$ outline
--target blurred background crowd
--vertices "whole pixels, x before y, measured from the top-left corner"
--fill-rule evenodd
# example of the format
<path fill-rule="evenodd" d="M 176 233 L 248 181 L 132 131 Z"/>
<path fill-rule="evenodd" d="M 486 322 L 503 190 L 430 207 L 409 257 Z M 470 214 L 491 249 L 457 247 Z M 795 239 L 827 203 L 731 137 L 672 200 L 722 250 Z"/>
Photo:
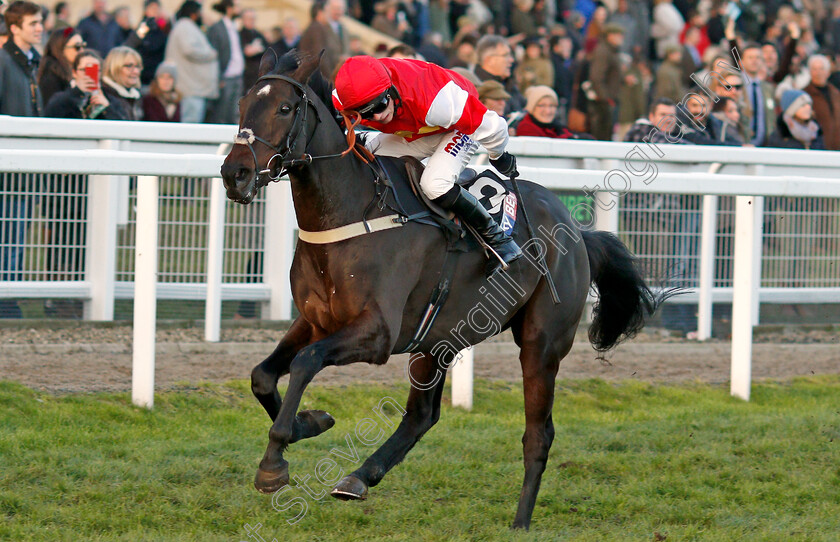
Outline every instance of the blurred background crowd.
<path fill-rule="evenodd" d="M 817 0 L 772 1 L 674 0 L 356 0 L 326 0 L 312 3 L 308 20 L 284 15 L 280 26 L 260 28 L 260 9 L 243 8 L 238 0 L 203 3 L 187 0 L 169 14 L 158 0 L 144 0 L 140 21 L 132 19 L 131 6 L 109 6 L 106 0 L 93 0 L 88 12 L 71 13 L 68 2 L 46 5 L 4 0 L 0 41 L 0 114 L 184 122 L 238 123 L 237 101 L 255 82 L 261 56 L 269 47 L 281 54 L 293 48 L 312 54 L 325 49 L 321 70 L 330 78 L 346 56 L 361 54 L 418 58 L 460 71 L 474 83 L 484 104 L 508 117 L 512 135 L 638 141 L 646 137 L 678 143 L 785 147 L 840 150 L 840 73 L 835 69 L 840 51 L 840 2 Z M 347 30 L 349 20 L 368 26 L 353 25 L 356 35 Z"/>

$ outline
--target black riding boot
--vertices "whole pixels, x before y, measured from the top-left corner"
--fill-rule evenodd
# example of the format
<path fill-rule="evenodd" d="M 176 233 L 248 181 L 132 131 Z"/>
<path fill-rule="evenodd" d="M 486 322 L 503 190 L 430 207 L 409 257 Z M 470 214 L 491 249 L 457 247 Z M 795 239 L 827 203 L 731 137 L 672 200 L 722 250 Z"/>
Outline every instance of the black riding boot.
<path fill-rule="evenodd" d="M 473 195 L 456 183 L 447 193 L 433 200 L 437 204 L 453 213 L 468 225 L 475 229 L 491 248 L 504 260 L 505 264 L 509 264 L 522 256 L 522 251 L 513 239 L 505 233 L 487 211 Z M 489 277 L 502 267 L 501 262 L 496 257 L 491 255 L 486 275 Z"/>

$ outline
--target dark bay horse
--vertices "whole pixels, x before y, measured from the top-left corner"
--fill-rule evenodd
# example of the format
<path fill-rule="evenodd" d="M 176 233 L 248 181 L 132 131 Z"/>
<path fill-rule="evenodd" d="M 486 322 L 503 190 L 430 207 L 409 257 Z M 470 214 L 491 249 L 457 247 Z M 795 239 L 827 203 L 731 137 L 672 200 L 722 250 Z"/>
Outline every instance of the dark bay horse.
<path fill-rule="evenodd" d="M 520 350 L 526 422 L 524 437 L 524 481 L 513 526 L 528 529 L 554 434 L 552 411 L 557 366 L 571 348 L 592 282 L 600 294 L 589 336 L 596 349 L 603 352 L 637 332 L 662 299 L 649 290 L 627 248 L 612 234 L 578 230 L 556 195 L 541 186 L 522 181 L 520 190 L 535 230 L 547 233 L 544 239 L 529 239 L 519 219 L 513 235 L 527 254 L 541 249 L 547 266 L 541 269 L 535 257 L 520 259 L 490 281 L 485 276 L 485 255 L 478 251 L 460 255 L 449 298 L 427 336 L 414 351 L 409 367 L 412 384 L 404 415 L 396 431 L 359 468 L 339 482 L 331 494 L 341 499 L 363 499 L 438 420 L 446 370 L 458 351 L 509 328 Z M 323 367 L 361 362 L 383 365 L 392 353 L 401 352 L 410 341 L 438 282 L 446 250 L 443 235 L 434 227 L 409 221 L 403 225 L 335 242 L 320 243 L 298 242 L 290 274 L 293 297 L 300 314 L 273 352 L 252 371 L 252 390 L 272 420 L 267 449 L 256 473 L 255 486 L 260 492 L 273 492 L 289 483 L 289 467 L 282 454 L 289 444 L 324 432 L 335 422 L 325 411 L 297 411 L 305 388 Z M 241 101 L 240 133 L 221 170 L 229 199 L 245 204 L 282 169 L 288 170 L 298 224 L 302 231 L 319 232 L 360 222 L 376 194 L 372 168 L 352 154 L 339 156 L 348 146 L 345 133 L 332 118 L 332 113 L 312 87 L 319 59 L 287 55 L 279 59 L 271 55 L 263 58 L 258 82 Z M 543 272 L 549 273 L 557 285 L 560 303 L 553 302 Z M 282 400 L 277 388 L 279 377 L 290 374 L 287 394 Z M 374 206 L 368 220 L 390 213 Z"/>

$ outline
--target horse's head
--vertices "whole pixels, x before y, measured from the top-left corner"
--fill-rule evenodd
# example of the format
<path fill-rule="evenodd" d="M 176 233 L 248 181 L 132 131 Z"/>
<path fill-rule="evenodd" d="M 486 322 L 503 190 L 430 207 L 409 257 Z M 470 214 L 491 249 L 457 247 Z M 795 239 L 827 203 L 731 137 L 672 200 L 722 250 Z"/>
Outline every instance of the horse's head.
<path fill-rule="evenodd" d="M 310 132 L 309 125 L 318 120 L 311 90 L 306 86 L 306 82 L 319 64 L 320 56 L 303 58 L 294 51 L 279 58 L 270 48 L 261 59 L 258 81 L 240 101 L 240 117 L 239 132 L 235 138 L 233 148 L 224 161 L 221 171 L 228 198 L 239 203 L 247 204 L 251 202 L 260 188 L 281 176 L 284 167 L 289 167 L 304 154 Z"/>

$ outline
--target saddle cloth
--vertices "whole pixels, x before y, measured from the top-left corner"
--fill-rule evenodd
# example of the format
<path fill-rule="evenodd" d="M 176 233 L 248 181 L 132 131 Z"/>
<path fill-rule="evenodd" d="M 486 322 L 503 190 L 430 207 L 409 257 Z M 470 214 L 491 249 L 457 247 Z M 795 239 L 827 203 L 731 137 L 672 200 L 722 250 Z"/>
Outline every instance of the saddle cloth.
<path fill-rule="evenodd" d="M 422 164 L 413 158 L 376 157 L 392 187 L 397 206 L 407 216 L 431 212 L 437 220 L 422 218 L 417 221 L 442 227 L 439 221 L 444 220 L 451 223 L 454 217 L 429 200 L 422 191 L 419 185 L 419 180 L 423 170 Z M 517 200 L 510 182 L 501 178 L 491 170 L 477 171 L 467 167 L 458 179 L 458 183 L 478 200 L 508 235 L 512 235 L 515 226 L 517 213 Z M 456 226 L 460 230 L 460 225 L 456 222 Z"/>

